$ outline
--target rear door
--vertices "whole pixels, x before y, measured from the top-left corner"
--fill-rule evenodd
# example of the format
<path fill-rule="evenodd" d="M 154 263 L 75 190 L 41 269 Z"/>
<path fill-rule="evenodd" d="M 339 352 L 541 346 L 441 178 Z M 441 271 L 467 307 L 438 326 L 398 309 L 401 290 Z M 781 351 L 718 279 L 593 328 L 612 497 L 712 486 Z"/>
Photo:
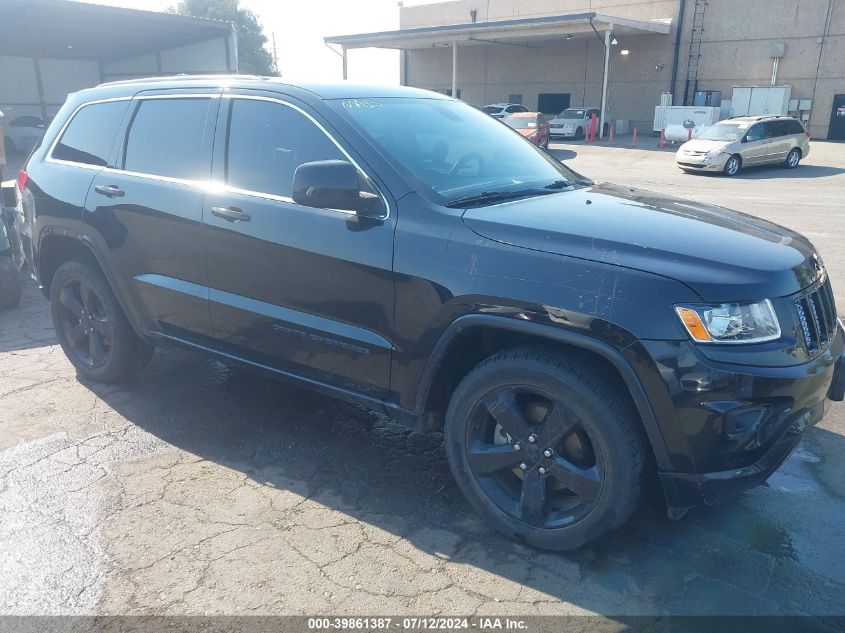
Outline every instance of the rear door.
<path fill-rule="evenodd" d="M 787 121 L 781 120 L 772 120 L 765 123 L 766 153 L 765 161 L 771 163 L 784 162 L 789 151 L 793 146 L 792 140 L 787 125 Z"/>
<path fill-rule="evenodd" d="M 350 160 L 353 148 L 343 147 L 314 112 L 304 110 L 304 105 L 278 97 L 227 94 L 221 106 L 215 150 L 215 179 L 223 186 L 208 194 L 205 205 L 211 309 L 215 334 L 221 345 L 237 354 L 293 373 L 375 395 L 385 394 L 389 387 L 389 367 L 392 349 L 394 284 L 392 271 L 394 219 L 385 203 L 382 219 L 360 218 L 349 212 L 300 206 L 291 199 L 294 172 L 301 163 L 323 160 Z"/>
<path fill-rule="evenodd" d="M 208 304 L 208 282 L 203 241 L 202 216 L 204 193 L 211 175 L 211 153 L 220 91 L 196 93 L 142 93 L 133 100 L 130 119 L 124 133 L 115 166 L 97 173 L 87 199 L 85 220 L 97 229 L 101 249 L 108 254 L 113 271 L 142 313 L 140 317 L 148 328 L 183 338 L 211 334 Z"/>

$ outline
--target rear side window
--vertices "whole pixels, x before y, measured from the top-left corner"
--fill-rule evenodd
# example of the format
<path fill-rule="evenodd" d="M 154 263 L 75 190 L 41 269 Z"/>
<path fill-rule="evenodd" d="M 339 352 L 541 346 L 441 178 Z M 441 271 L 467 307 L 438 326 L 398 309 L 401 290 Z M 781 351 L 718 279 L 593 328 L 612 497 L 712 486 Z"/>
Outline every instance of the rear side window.
<path fill-rule="evenodd" d="M 308 162 L 326 160 L 347 160 L 333 142 L 308 118 L 293 108 L 274 102 L 244 99 L 232 99 L 226 167 L 227 184 L 239 189 L 291 198 L 294 172 L 299 165 Z"/>
<path fill-rule="evenodd" d="M 62 134 L 52 153 L 52 159 L 61 160 L 102 167 L 106 166 L 119 128 L 128 105 L 129 101 L 113 101 L 87 105 L 78 110 Z"/>
<path fill-rule="evenodd" d="M 133 118 L 126 140 L 124 167 L 126 171 L 186 180 L 204 179 L 210 176 L 210 158 L 206 130 L 213 105 L 216 101 L 209 98 L 167 98 L 141 100 Z"/>
<path fill-rule="evenodd" d="M 803 134 L 805 131 L 803 125 L 799 121 L 795 120 L 788 120 L 784 122 L 784 126 L 787 134 L 791 135 L 794 134 Z"/>

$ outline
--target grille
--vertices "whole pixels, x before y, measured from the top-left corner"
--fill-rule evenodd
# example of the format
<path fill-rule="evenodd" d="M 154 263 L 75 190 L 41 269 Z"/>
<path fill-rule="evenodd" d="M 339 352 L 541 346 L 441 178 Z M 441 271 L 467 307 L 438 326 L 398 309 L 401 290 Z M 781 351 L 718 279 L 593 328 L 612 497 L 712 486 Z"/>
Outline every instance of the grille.
<path fill-rule="evenodd" d="M 796 308 L 808 351 L 813 355 L 823 351 L 830 340 L 835 335 L 837 324 L 836 313 L 833 295 L 829 280 L 825 279 L 821 284 L 814 287 L 795 301 Z"/>

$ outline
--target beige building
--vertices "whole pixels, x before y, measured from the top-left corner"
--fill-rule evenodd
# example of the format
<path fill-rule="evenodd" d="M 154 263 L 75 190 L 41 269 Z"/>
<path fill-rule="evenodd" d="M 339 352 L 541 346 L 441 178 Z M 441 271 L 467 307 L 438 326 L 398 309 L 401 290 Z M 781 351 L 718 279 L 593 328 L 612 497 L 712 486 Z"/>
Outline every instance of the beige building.
<path fill-rule="evenodd" d="M 401 83 L 456 95 L 473 105 L 517 101 L 532 109 L 553 113 L 566 106 L 600 106 L 604 94 L 608 117 L 627 120 L 642 130 L 651 131 L 655 108 L 664 92 L 672 92 L 674 105 L 692 104 L 696 91 L 721 91 L 721 100 L 730 100 L 735 86 L 764 85 L 789 85 L 795 113 L 803 118 L 814 138 L 845 138 L 845 0 L 458 0 L 400 8 L 400 30 L 396 31 L 325 38 L 344 49 L 370 47 L 401 49 Z"/>

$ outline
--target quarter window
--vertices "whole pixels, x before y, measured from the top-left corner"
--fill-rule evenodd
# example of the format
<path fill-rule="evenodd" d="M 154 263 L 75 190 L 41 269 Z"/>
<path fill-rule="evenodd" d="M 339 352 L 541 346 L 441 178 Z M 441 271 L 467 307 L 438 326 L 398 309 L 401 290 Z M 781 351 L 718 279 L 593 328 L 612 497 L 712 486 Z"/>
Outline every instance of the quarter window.
<path fill-rule="evenodd" d="M 334 143 L 308 118 L 293 108 L 274 102 L 245 99 L 233 99 L 231 106 L 226 171 L 228 185 L 239 189 L 287 197 L 292 195 L 293 176 L 297 167 L 303 163 L 325 160 L 348 160 Z"/>
<path fill-rule="evenodd" d="M 127 137 L 124 164 L 124 169 L 131 172 L 188 180 L 207 179 L 210 175 L 210 157 L 206 131 L 215 101 L 208 98 L 168 98 L 140 100 Z"/>
<path fill-rule="evenodd" d="M 62 134 L 52 153 L 52 159 L 61 160 L 102 167 L 107 166 L 110 153 L 117 133 L 128 105 L 128 101 L 113 101 L 87 105 L 79 109 Z"/>

